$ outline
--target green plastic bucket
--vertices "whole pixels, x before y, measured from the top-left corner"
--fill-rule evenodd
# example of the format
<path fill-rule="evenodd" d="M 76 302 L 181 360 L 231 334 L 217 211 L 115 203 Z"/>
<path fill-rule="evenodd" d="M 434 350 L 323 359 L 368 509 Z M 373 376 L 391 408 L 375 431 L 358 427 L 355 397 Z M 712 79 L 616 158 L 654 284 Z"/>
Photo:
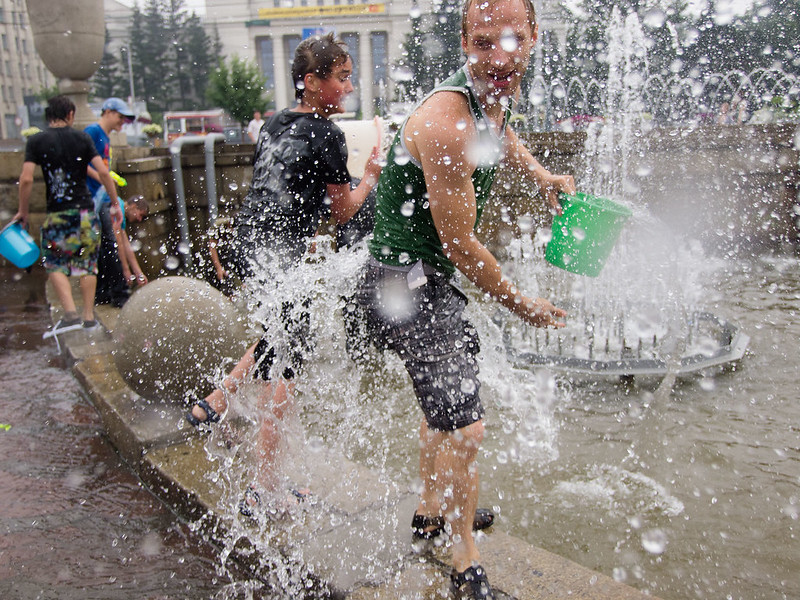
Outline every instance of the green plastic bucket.
<path fill-rule="evenodd" d="M 563 210 L 562 214 L 554 218 L 552 225 L 552 237 L 546 248 L 546 260 L 555 266 L 576 274 L 595 277 L 599 274 L 615 244 L 624 225 L 632 214 L 630 209 L 608 199 L 579 192 L 571 196 L 562 193 L 559 197 Z"/>
<path fill-rule="evenodd" d="M 13 221 L 0 231 L 0 253 L 17 267 L 22 268 L 27 268 L 34 264 L 40 255 L 40 250 L 28 232 L 22 228 L 18 221 Z"/>

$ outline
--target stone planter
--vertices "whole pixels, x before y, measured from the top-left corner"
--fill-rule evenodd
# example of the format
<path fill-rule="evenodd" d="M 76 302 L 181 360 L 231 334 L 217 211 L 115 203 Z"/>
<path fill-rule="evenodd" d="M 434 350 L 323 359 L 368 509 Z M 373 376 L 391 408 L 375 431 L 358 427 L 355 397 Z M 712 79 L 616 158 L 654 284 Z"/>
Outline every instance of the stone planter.
<path fill-rule="evenodd" d="M 75 129 L 81 129 L 96 120 L 88 105 L 89 79 L 98 68 L 102 59 L 105 40 L 103 0 L 27 0 L 27 7 L 36 49 L 44 64 L 57 78 L 60 92 L 70 97 L 76 106 Z"/>

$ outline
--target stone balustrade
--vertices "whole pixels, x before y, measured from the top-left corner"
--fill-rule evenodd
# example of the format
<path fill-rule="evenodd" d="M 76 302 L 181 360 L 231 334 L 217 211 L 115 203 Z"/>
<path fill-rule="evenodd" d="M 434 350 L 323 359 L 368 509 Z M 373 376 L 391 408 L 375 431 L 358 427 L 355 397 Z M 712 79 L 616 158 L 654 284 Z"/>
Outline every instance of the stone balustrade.
<path fill-rule="evenodd" d="M 650 212 L 678 232 L 702 241 L 707 250 L 730 252 L 795 251 L 798 247 L 798 188 L 800 155 L 794 146 L 795 124 L 752 126 L 712 126 L 694 129 L 656 129 L 642 139 L 642 151 L 634 155 L 628 168 L 648 175 L 637 178 L 640 194 Z M 168 148 L 122 148 L 114 148 L 112 168 L 128 181 L 122 197 L 143 196 L 150 202 L 151 214 L 143 223 L 130 225 L 129 236 L 141 242 L 140 261 L 149 278 L 167 274 L 167 257 L 177 255 L 178 235 L 174 185 Z M 546 226 L 550 218 L 540 199 L 512 172 L 500 171 L 479 232 L 491 247 L 500 247 L 519 230 L 518 215 L 532 214 L 534 227 Z M 209 226 L 203 146 L 184 146 L 182 162 L 193 251 L 201 268 L 208 268 L 205 234 Z M 216 183 L 220 214 L 232 211 L 245 196 L 252 175 L 252 144 L 218 144 L 215 149 Z M 519 134 L 538 159 L 553 172 L 574 173 L 580 187 L 585 168 L 584 131 Z M 23 159 L 23 151 L 4 152 L 0 164 L 0 222 L 5 223 L 17 210 L 17 182 Z M 36 240 L 44 214 L 44 185 L 38 168 L 31 201 L 31 230 Z"/>

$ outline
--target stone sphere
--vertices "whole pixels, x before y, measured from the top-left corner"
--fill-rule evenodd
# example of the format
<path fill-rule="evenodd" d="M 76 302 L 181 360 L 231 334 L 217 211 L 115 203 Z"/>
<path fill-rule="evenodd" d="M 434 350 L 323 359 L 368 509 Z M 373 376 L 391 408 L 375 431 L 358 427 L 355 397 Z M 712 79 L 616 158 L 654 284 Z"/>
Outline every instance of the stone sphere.
<path fill-rule="evenodd" d="M 195 279 L 174 276 L 157 279 L 136 290 L 121 310 L 114 333 L 115 346 L 114 359 L 118 370 L 131 389 L 146 399 L 185 404 L 204 397 L 214 389 L 213 377 L 223 365 L 227 372 L 241 357 L 249 346 L 245 321 L 230 300 L 206 282 Z"/>

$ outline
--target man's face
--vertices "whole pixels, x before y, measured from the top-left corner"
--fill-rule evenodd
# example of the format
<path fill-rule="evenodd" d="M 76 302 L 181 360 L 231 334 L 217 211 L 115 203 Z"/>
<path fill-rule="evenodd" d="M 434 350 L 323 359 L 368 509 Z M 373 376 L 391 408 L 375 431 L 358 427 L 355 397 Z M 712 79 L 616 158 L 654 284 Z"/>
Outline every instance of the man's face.
<path fill-rule="evenodd" d="M 472 0 L 466 19 L 466 35 L 462 40 L 462 47 L 468 59 L 469 68 L 479 96 L 487 98 L 489 102 L 498 101 L 502 98 L 515 99 L 523 76 L 527 68 L 536 39 L 538 26 L 533 32 L 522 0 Z"/>
<path fill-rule="evenodd" d="M 254 120 L 258 121 L 261 120 L 261 116 L 262 116 L 260 112 L 256 111 L 255 113 L 254 111 Z"/>

